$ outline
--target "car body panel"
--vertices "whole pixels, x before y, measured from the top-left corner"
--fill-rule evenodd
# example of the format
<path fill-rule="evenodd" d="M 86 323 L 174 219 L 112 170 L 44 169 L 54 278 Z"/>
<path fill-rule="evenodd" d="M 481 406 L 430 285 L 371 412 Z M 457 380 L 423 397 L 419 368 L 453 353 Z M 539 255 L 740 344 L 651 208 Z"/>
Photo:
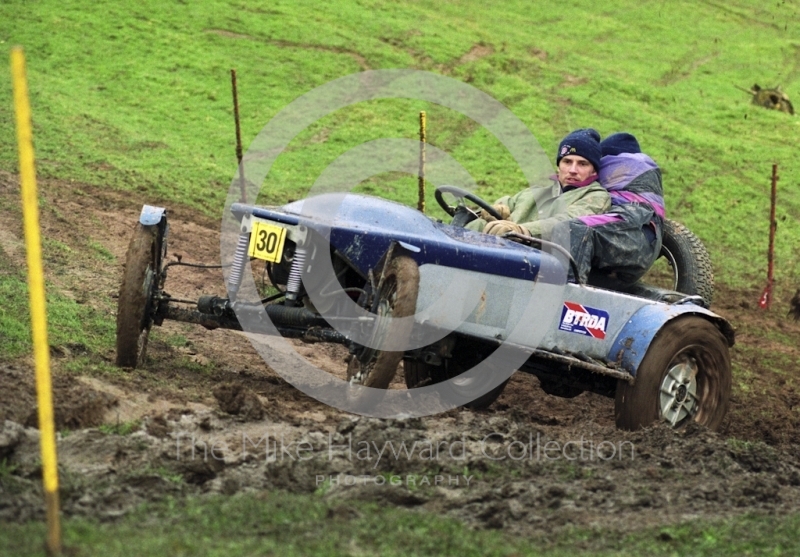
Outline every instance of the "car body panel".
<path fill-rule="evenodd" d="M 166 214 L 166 208 L 144 205 L 142 208 L 139 219 L 140 223 L 145 226 L 151 226 L 159 224 Z"/>
<path fill-rule="evenodd" d="M 308 230 L 329 241 L 332 247 L 364 276 L 374 269 L 393 245 L 398 245 L 420 265 L 420 285 L 415 320 L 421 325 L 496 341 L 509 341 L 520 346 L 562 354 L 572 354 L 615 370 L 623 370 L 634 376 L 650 344 L 666 323 L 683 315 L 699 315 L 715 323 L 732 344 L 732 331 L 725 319 L 693 303 L 671 304 L 609 290 L 566 282 L 567 270 L 563 259 L 529 246 L 442 223 L 404 205 L 369 196 L 339 193 L 318 195 L 276 209 L 235 204 L 231 212 L 241 217 L 244 227 L 249 227 L 254 219 L 284 224 L 288 231 L 288 237 L 300 246 L 308 240 Z"/>

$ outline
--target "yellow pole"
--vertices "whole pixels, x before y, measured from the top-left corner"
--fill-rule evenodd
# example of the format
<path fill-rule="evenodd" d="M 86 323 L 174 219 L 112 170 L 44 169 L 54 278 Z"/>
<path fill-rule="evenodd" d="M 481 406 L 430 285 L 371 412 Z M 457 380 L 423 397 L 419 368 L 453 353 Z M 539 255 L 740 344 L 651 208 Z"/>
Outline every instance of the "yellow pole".
<path fill-rule="evenodd" d="M 420 157 L 418 179 L 418 210 L 424 213 L 425 211 L 425 172 L 426 152 L 425 148 L 426 142 L 426 111 L 421 111 L 419 115 L 420 125 Z"/>
<path fill-rule="evenodd" d="M 48 342 L 45 294 L 38 209 L 38 199 L 35 172 L 30 109 L 26 77 L 24 54 L 21 47 L 13 47 L 11 54 L 11 64 L 20 166 L 20 176 L 28 268 L 28 280 L 35 362 L 41 454 L 43 465 L 43 475 L 48 533 L 47 540 L 48 554 L 60 556 L 62 547 L 59 508 L 57 463 Z"/>

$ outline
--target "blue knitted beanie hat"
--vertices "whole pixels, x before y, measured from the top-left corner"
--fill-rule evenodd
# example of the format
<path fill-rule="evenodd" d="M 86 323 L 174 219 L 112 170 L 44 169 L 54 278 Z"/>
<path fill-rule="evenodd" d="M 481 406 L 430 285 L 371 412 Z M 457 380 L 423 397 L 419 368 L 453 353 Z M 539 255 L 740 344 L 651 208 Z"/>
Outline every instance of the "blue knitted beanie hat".
<path fill-rule="evenodd" d="M 569 155 L 576 155 L 586 158 L 594 167 L 596 171 L 599 167 L 600 159 L 602 155 L 600 145 L 600 136 L 598 132 L 591 128 L 586 128 L 573 131 L 564 138 L 559 145 L 556 163 L 558 165 L 563 157 Z"/>
<path fill-rule="evenodd" d="M 613 155 L 618 155 L 622 153 L 642 153 L 637 139 L 632 134 L 625 132 L 621 132 L 610 135 L 600 143 L 602 156 Z"/>

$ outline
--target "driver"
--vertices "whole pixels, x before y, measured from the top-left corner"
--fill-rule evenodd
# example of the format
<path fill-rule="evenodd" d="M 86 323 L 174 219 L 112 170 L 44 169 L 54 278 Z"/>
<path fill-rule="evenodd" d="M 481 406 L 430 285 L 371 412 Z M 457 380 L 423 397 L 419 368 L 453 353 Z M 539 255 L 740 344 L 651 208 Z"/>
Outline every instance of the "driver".
<path fill-rule="evenodd" d="M 529 187 L 512 196 L 506 196 L 498 200 L 493 206 L 504 219 L 498 220 L 481 210 L 480 218 L 469 223 L 465 228 L 498 236 L 511 232 L 527 236 L 550 237 L 557 223 L 583 216 L 605 213 L 611 207 L 611 199 L 608 193 L 597 180 L 601 156 L 600 135 L 595 129 L 587 128 L 573 131 L 562 140 L 558 149 L 556 161 L 558 173 L 551 178 L 555 181 L 551 186 Z"/>

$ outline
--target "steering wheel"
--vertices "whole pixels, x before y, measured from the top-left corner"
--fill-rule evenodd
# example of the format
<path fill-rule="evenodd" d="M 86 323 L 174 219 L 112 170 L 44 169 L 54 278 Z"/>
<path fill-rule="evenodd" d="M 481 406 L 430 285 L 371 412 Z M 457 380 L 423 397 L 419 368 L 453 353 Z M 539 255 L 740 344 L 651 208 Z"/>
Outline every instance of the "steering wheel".
<path fill-rule="evenodd" d="M 473 202 L 488 213 L 498 220 L 502 220 L 502 217 L 493 206 L 481 198 L 459 187 L 448 185 L 443 185 L 436 188 L 435 193 L 435 199 L 444 211 L 451 216 L 455 216 L 457 207 L 450 206 L 443 198 L 443 193 L 449 193 L 460 199 L 467 199 Z"/>

